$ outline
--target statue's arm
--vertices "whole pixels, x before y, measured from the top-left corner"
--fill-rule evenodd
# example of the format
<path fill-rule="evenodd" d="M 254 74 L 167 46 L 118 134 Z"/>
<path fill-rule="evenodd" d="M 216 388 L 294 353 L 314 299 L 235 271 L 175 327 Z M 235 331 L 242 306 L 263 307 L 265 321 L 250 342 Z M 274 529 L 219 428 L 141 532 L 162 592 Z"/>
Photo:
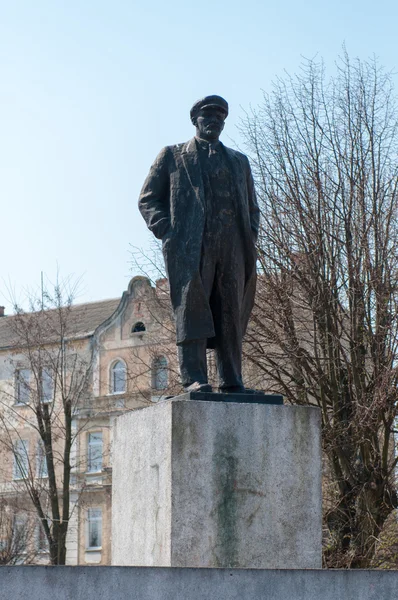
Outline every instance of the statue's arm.
<path fill-rule="evenodd" d="M 162 239 L 170 226 L 170 181 L 168 163 L 168 159 L 169 149 L 166 147 L 160 152 L 152 166 L 142 188 L 139 198 L 138 207 L 148 227 L 157 239 Z"/>
<path fill-rule="evenodd" d="M 247 166 L 247 182 L 248 198 L 250 217 L 250 222 L 253 233 L 255 240 L 257 240 L 259 228 L 260 217 L 260 213 L 257 201 L 253 178 L 249 162 L 246 156 Z"/>

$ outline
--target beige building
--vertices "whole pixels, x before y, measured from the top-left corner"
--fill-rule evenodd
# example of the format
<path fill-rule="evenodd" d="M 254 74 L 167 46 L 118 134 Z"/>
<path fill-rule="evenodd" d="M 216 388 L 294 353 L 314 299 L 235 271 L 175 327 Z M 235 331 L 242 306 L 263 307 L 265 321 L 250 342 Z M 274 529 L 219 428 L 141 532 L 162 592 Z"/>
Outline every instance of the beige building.
<path fill-rule="evenodd" d="M 121 298 L 71 306 L 65 314 L 63 328 L 59 337 L 51 324 L 56 315 L 52 310 L 24 315 L 22 331 L 19 316 L 0 316 L 0 496 L 11 506 L 15 505 L 15 531 L 29 531 L 25 552 L 19 560 L 33 556 L 33 562 L 49 562 L 48 550 L 40 521 L 27 493 L 26 481 L 29 477 L 36 489 L 45 494 L 48 487 L 48 476 L 35 413 L 32 409 L 35 401 L 32 383 L 39 381 L 37 406 L 51 416 L 54 452 L 61 452 L 64 428 L 63 407 L 73 391 L 73 404 L 71 425 L 74 438 L 71 453 L 72 464 L 70 505 L 71 513 L 67 538 L 66 564 L 110 564 L 111 531 L 112 445 L 112 425 L 115 418 L 123 412 L 164 400 L 166 396 L 180 391 L 178 380 L 173 329 L 165 280 L 160 280 L 154 288 L 146 278 L 134 277 Z M 49 367 L 36 367 L 35 360 L 44 353 L 48 358 Z M 7 542 L 0 529 L 0 555 Z M 28 346 L 43 349 L 32 357 L 27 350 Z M 62 464 L 61 460 L 55 468 L 62 483 Z M 59 356 L 67 356 L 61 370 L 58 362 Z M 81 384 L 79 378 L 88 378 L 87 385 Z"/>

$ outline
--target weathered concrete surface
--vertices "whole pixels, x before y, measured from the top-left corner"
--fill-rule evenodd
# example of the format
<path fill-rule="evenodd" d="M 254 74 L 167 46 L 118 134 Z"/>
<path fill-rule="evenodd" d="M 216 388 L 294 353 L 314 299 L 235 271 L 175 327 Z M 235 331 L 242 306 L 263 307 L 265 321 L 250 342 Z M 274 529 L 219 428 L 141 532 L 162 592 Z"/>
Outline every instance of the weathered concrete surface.
<path fill-rule="evenodd" d="M 398 596 L 398 571 L 276 570 L 245 570 L 113 567 L 0 567 L 0 598 L 6 600 L 395 600 Z"/>
<path fill-rule="evenodd" d="M 168 402 L 123 415 L 117 419 L 114 442 L 113 475 L 112 561 L 115 565 L 148 566 L 264 568 L 317 568 L 321 566 L 321 460 L 319 411 L 312 407 L 302 407 L 172 400 Z"/>
<path fill-rule="evenodd" d="M 171 453 L 170 434 L 172 426 L 172 413 L 168 403 L 127 413 L 125 419 L 118 418 L 114 427 L 112 494 L 112 564 L 146 566 L 171 566 L 171 557 L 170 531 L 171 525 Z"/>

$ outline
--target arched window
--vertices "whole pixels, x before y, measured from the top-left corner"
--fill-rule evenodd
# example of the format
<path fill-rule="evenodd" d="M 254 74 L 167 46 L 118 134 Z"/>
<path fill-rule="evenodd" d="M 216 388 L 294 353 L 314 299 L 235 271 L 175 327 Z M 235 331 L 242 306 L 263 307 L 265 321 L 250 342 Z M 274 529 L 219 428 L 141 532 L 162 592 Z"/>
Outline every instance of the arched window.
<path fill-rule="evenodd" d="M 138 322 L 134 324 L 132 328 L 131 333 L 135 333 L 144 332 L 146 329 L 145 324 L 142 322 Z"/>
<path fill-rule="evenodd" d="M 152 387 L 156 390 L 165 390 L 168 386 L 168 362 L 165 356 L 160 356 L 153 360 L 152 367 Z"/>
<path fill-rule="evenodd" d="M 120 393 L 126 391 L 126 366 L 124 362 L 119 360 L 113 364 L 111 368 L 110 379 L 110 385 L 111 393 Z"/>

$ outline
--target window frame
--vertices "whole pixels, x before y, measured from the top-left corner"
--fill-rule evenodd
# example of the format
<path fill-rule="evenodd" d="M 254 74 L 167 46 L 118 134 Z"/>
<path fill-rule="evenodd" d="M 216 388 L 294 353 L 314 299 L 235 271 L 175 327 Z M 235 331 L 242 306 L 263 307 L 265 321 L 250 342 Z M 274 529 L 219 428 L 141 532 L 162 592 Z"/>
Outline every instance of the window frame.
<path fill-rule="evenodd" d="M 40 402 L 43 404 L 50 404 L 53 402 L 54 398 L 55 385 L 54 378 L 54 372 L 52 368 L 42 368 L 40 372 Z M 51 387 L 51 392 L 49 396 L 44 396 L 44 386 L 43 382 L 45 381 L 47 386 L 50 381 Z M 45 378 L 44 376 L 45 373 Z"/>
<path fill-rule="evenodd" d="M 43 525 L 39 518 L 37 521 L 35 536 L 36 540 L 36 551 L 40 554 L 49 554 L 49 544 L 48 539 L 45 533 Z M 43 544 L 40 542 L 44 542 Z M 47 521 L 48 524 L 48 518 Z"/>
<path fill-rule="evenodd" d="M 145 321 L 136 321 L 132 327 L 130 332 L 132 336 L 133 335 L 143 335 L 145 332 L 146 334 L 146 326 L 144 322 Z M 141 328 L 136 330 L 138 331 L 134 331 L 134 330 L 136 327 L 140 327 Z"/>
<path fill-rule="evenodd" d="M 13 527 L 12 538 L 13 536 L 12 543 L 14 544 L 16 543 L 15 536 L 19 536 L 22 529 L 22 536 L 25 536 L 26 529 L 29 527 L 29 515 L 23 512 L 18 512 L 13 515 L 13 522 L 12 529 Z M 25 537 L 23 540 L 23 551 L 21 548 L 20 553 L 22 556 L 27 554 L 28 548 L 27 538 Z M 23 558 L 23 563 L 25 560 Z"/>
<path fill-rule="evenodd" d="M 169 384 L 168 361 L 166 355 L 159 355 L 153 359 L 151 367 L 151 389 L 158 391 L 162 391 L 167 390 Z M 166 377 L 165 382 L 159 384 L 159 372 L 164 373 L 165 371 Z M 159 364 L 163 360 L 166 362 L 163 365 Z"/>
<path fill-rule="evenodd" d="M 28 478 L 29 472 L 29 439 L 18 438 L 14 444 L 13 442 L 13 468 L 12 475 L 13 481 L 22 481 Z M 24 445 L 23 451 L 24 455 L 23 459 L 26 464 L 22 466 L 26 467 L 26 472 L 23 474 L 21 470 L 21 466 L 19 459 L 17 459 L 17 454 L 20 455 L 20 450 L 17 450 L 16 446 L 20 444 Z"/>
<path fill-rule="evenodd" d="M 109 387 L 111 395 L 123 394 L 127 392 L 127 366 L 124 360 L 118 358 L 111 362 L 109 373 Z M 115 372 L 117 371 L 116 367 L 119 363 L 123 366 L 124 376 L 124 390 L 115 390 Z"/>
<path fill-rule="evenodd" d="M 30 403 L 31 396 L 30 389 L 31 369 L 25 367 L 21 367 L 15 370 L 15 404 L 21 406 L 26 405 Z M 21 380 L 21 373 L 25 371 L 28 373 L 28 381 Z M 26 401 L 20 399 L 22 395 L 21 390 L 24 389 L 27 396 Z"/>
<path fill-rule="evenodd" d="M 95 431 L 91 431 L 87 432 L 87 441 L 86 464 L 86 473 L 92 474 L 95 473 L 101 473 L 103 470 L 103 430 L 97 430 Z M 100 461 L 100 469 L 91 469 L 89 465 L 93 462 L 93 458 L 89 456 L 92 451 L 93 447 L 95 448 L 95 446 L 101 446 Z M 92 443 L 90 445 L 90 437 L 95 435 L 101 435 L 101 443 L 96 443 L 98 444 Z"/>
<path fill-rule="evenodd" d="M 48 478 L 48 469 L 44 444 L 41 438 L 39 438 L 37 443 L 36 450 L 36 477 L 42 479 Z M 44 464 L 44 470 L 42 469 Z"/>
<path fill-rule="evenodd" d="M 86 520 L 87 524 L 86 531 L 86 542 L 85 547 L 86 551 L 98 551 L 102 550 L 102 507 L 93 507 L 95 506 L 86 509 Z M 100 545 L 94 546 L 90 546 L 90 535 L 91 533 L 90 524 L 94 522 L 94 523 L 99 522 L 100 524 L 99 533 L 99 537 Z M 93 519 L 89 514 L 94 511 L 99 511 L 100 516 Z"/>

